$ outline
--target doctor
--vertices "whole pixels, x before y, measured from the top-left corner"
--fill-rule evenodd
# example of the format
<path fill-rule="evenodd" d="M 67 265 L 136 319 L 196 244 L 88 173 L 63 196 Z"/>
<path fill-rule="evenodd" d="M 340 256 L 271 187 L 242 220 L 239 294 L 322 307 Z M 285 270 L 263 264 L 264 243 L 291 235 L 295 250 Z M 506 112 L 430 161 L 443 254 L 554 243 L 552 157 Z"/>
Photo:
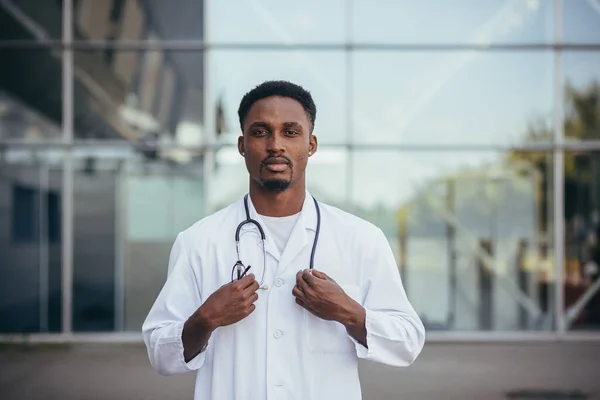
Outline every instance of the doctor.
<path fill-rule="evenodd" d="M 166 282 L 143 324 L 143 335 L 151 364 L 162 376 L 196 371 L 195 399 L 235 400 L 334 399 L 361 400 L 361 390 L 357 368 L 359 358 L 399 367 L 411 366 L 424 347 L 425 333 L 422 323 L 406 296 L 392 251 L 382 231 L 367 221 L 315 200 L 306 190 L 305 170 L 309 159 L 317 150 L 317 139 L 313 132 L 317 110 L 310 94 L 299 86 L 285 81 L 270 81 L 257 86 L 243 97 L 238 111 L 242 134 L 237 145 L 249 172 L 249 193 L 231 205 L 201 220 L 177 236 L 170 255 Z"/>

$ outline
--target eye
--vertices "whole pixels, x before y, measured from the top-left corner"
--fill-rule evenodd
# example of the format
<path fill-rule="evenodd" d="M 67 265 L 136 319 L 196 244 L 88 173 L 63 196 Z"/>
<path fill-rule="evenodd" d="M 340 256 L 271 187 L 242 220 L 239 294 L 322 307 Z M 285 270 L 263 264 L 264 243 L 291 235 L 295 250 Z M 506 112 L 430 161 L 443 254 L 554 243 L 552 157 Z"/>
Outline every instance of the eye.
<path fill-rule="evenodd" d="M 286 133 L 286 134 L 291 135 L 298 135 L 298 132 L 292 130 L 288 130 Z"/>
<path fill-rule="evenodd" d="M 260 136 L 266 134 L 266 131 L 263 129 L 257 129 L 252 132 L 252 134 L 255 136 Z"/>

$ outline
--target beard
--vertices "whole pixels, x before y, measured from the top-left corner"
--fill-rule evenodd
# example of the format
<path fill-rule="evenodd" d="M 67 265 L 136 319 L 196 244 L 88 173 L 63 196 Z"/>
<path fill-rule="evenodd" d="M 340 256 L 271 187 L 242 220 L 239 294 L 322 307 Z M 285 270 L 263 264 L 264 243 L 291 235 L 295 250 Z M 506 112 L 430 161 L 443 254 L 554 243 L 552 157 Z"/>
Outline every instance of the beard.
<path fill-rule="evenodd" d="M 268 176 L 271 174 L 264 170 L 265 166 L 266 165 L 262 164 L 260 169 L 258 183 L 267 191 L 276 193 L 284 191 L 289 188 L 292 183 L 293 179 L 293 169 L 290 161 L 289 168 L 290 176 L 280 177 Z M 266 172 L 267 176 L 263 176 Z"/>
<path fill-rule="evenodd" d="M 262 187 L 268 191 L 273 192 L 281 192 L 285 190 L 290 186 L 291 182 L 291 180 L 281 179 L 266 179 L 260 181 Z"/>

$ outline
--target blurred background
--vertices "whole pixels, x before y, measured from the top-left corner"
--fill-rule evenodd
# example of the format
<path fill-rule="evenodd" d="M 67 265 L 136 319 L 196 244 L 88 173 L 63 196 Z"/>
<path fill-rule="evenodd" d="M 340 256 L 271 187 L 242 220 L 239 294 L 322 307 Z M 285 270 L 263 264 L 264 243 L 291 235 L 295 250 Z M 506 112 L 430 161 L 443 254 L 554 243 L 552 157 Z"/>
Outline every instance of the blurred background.
<path fill-rule="evenodd" d="M 308 167 L 308 189 L 318 199 L 369 220 L 383 229 L 394 251 L 407 293 L 433 340 L 467 341 L 574 338 L 600 339 L 600 0 L 340 0 L 289 2 L 261 0 L 0 0 L 0 338 L 58 341 L 92 334 L 98 340 L 139 341 L 141 324 L 165 280 L 169 250 L 177 233 L 201 218 L 240 198 L 247 190 L 247 172 L 235 146 L 238 135 L 237 108 L 243 94 L 265 79 L 287 79 L 304 86 L 313 94 L 318 110 L 315 131 L 321 145 Z"/>

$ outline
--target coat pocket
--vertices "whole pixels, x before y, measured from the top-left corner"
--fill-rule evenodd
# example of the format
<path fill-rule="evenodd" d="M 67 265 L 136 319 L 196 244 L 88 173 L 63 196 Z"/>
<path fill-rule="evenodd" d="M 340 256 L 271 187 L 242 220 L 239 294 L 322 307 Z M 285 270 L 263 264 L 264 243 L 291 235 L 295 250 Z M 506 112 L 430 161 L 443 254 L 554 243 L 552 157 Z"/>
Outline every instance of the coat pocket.
<path fill-rule="evenodd" d="M 355 348 L 354 342 L 350 338 L 344 326 L 338 322 L 334 321 L 329 321 L 321 319 L 306 310 L 305 311 L 306 332 L 307 338 L 308 348 L 311 353 L 332 354 L 340 354 L 354 352 Z M 358 285 L 340 285 L 345 292 L 356 301 L 360 303 L 360 289 Z"/>

